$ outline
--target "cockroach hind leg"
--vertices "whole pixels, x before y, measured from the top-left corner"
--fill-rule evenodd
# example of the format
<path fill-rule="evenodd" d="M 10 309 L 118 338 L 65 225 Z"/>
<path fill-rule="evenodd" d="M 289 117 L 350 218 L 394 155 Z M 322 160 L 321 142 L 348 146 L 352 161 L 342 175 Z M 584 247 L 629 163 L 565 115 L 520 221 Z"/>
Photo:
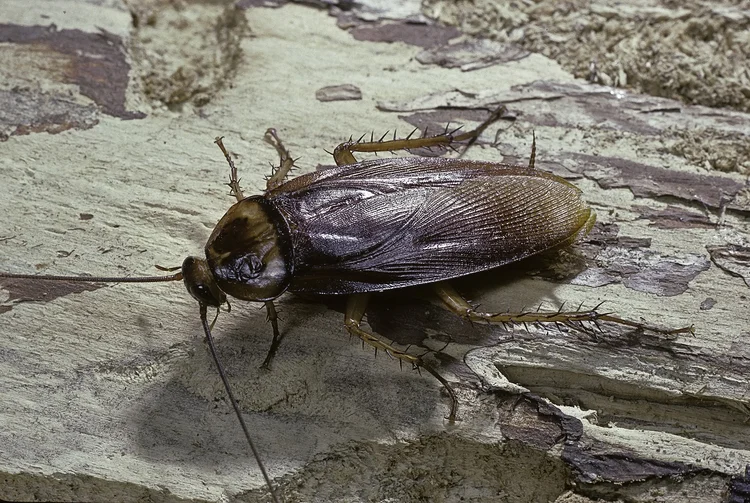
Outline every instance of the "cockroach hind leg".
<path fill-rule="evenodd" d="M 429 363 L 424 361 L 422 357 L 416 356 L 397 349 L 377 336 L 361 328 L 361 324 L 369 299 L 369 294 L 354 294 L 349 296 L 347 303 L 345 315 L 345 327 L 351 336 L 357 336 L 364 343 L 376 350 L 382 350 L 392 357 L 410 364 L 418 370 L 423 368 L 437 379 L 443 386 L 449 394 L 451 401 L 450 413 L 448 419 L 451 423 L 455 421 L 458 404 L 456 393 L 446 379 L 441 376 Z"/>
<path fill-rule="evenodd" d="M 591 333 L 586 327 L 585 323 L 594 324 L 601 322 L 609 322 L 639 330 L 647 331 L 668 336 L 675 336 L 680 334 L 693 333 L 693 326 L 676 329 L 666 329 L 640 322 L 636 322 L 617 317 L 610 313 L 602 313 L 595 309 L 583 309 L 582 305 L 575 311 L 564 311 L 560 310 L 544 312 L 525 311 L 521 312 L 490 313 L 477 311 L 447 282 L 433 283 L 433 287 L 438 296 L 448 310 L 470 321 L 482 321 L 490 323 L 509 324 L 522 324 L 527 327 L 527 323 L 550 323 L 567 326 L 576 330 Z"/>
<path fill-rule="evenodd" d="M 500 106 L 485 121 L 472 131 L 456 135 L 460 128 L 455 129 L 449 132 L 446 130 L 440 134 L 428 136 L 426 128 L 421 138 L 411 138 L 414 131 L 406 138 L 400 139 L 385 140 L 387 133 L 378 140 L 369 142 L 355 141 L 350 140 L 340 144 L 335 149 L 333 155 L 335 161 L 338 166 L 352 164 L 357 162 L 353 152 L 363 152 L 371 153 L 437 147 L 450 147 L 453 143 L 468 140 L 467 149 L 488 126 L 503 116 L 507 110 L 505 106 Z"/>
<path fill-rule="evenodd" d="M 275 148 L 279 156 L 279 167 L 273 171 L 272 175 L 267 181 L 267 190 L 272 190 L 283 184 L 284 181 L 294 165 L 295 159 L 292 158 L 274 128 L 268 128 L 264 136 L 264 140 Z"/>

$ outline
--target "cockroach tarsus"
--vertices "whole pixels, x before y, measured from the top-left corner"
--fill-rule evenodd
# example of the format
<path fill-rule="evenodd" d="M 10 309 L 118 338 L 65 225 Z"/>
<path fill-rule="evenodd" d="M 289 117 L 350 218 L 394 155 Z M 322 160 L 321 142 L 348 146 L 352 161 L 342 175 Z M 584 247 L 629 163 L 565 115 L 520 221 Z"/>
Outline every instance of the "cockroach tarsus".
<path fill-rule="evenodd" d="M 229 307 L 227 297 L 264 303 L 274 337 L 263 365 L 268 367 L 281 342 L 277 311 L 273 301 L 286 292 L 348 296 L 343 323 L 348 333 L 374 349 L 433 375 L 449 393 L 451 402 L 448 420 L 455 420 L 458 402 L 452 386 L 424 358 L 399 349 L 361 326 L 371 294 L 428 283 L 448 310 L 469 321 L 506 324 L 549 323 L 580 329 L 587 323 L 612 322 L 636 329 L 671 334 L 690 332 L 692 328 L 666 330 L 603 313 L 596 309 L 490 313 L 477 310 L 448 283 L 451 279 L 492 269 L 551 249 L 570 245 L 587 234 L 595 222 L 595 213 L 582 201 L 579 190 L 563 179 L 535 168 L 536 149 L 534 137 L 528 166 L 439 158 L 409 157 L 358 162 L 353 153 L 393 151 L 452 146 L 460 141 L 472 142 L 507 110 L 502 106 L 476 129 L 457 135 L 458 129 L 433 136 L 385 140 L 343 142 L 332 153 L 337 166 L 286 180 L 295 162 L 273 128 L 267 131 L 264 139 L 276 149 L 280 160 L 268 178 L 262 195 L 244 197 L 235 164 L 220 137 L 215 141 L 228 161 L 230 194 L 237 200 L 215 227 L 205 246 L 206 258 L 186 257 L 177 273 L 164 276 L 120 277 L 46 276 L 0 273 L 0 277 L 85 282 L 154 282 L 182 280 L 191 296 L 197 300 L 206 340 L 229 399 L 274 502 L 280 501 L 242 416 L 216 349 L 208 316 L 209 308 Z M 171 273 L 179 268 L 158 268 Z"/>

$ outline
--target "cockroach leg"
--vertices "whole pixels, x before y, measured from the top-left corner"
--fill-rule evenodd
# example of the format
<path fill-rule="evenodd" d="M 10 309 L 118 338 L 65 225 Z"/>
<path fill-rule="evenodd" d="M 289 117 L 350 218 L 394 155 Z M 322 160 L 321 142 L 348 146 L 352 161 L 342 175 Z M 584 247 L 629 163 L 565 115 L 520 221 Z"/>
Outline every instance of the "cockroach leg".
<path fill-rule="evenodd" d="M 363 342 L 376 349 L 384 351 L 389 355 L 402 361 L 411 364 L 415 369 L 423 368 L 432 375 L 442 384 L 449 394 L 451 399 L 451 408 L 448 418 L 450 422 L 455 421 L 457 406 L 457 398 L 455 393 L 450 384 L 430 365 L 420 357 L 409 354 L 395 348 L 378 337 L 362 329 L 360 325 L 365 312 L 369 299 L 369 294 L 364 293 L 350 295 L 347 301 L 345 316 L 345 326 L 350 335 L 359 337 Z"/>
<path fill-rule="evenodd" d="M 273 339 L 267 355 L 262 365 L 262 368 L 270 369 L 270 364 L 276 353 L 283 337 L 281 335 L 278 326 L 278 318 L 276 309 L 273 301 L 266 301 L 265 305 L 267 312 L 267 320 L 271 323 L 273 332 Z"/>
<path fill-rule="evenodd" d="M 398 359 L 416 366 L 421 366 L 421 358 L 399 350 L 395 348 L 378 337 L 362 329 L 360 325 L 366 309 L 369 299 L 369 294 L 353 294 L 348 297 L 345 318 L 345 326 L 349 333 L 358 337 L 364 342 L 377 350 L 381 350 Z"/>
<path fill-rule="evenodd" d="M 294 164 L 294 159 L 291 158 L 288 151 L 284 146 L 277 134 L 275 128 L 268 128 L 264 136 L 264 140 L 275 148 L 280 158 L 280 166 L 273 172 L 271 177 L 267 180 L 267 190 L 272 190 L 283 184 L 286 177 L 289 173 Z"/>
<path fill-rule="evenodd" d="M 274 129 L 270 128 L 266 132 L 264 139 L 269 143 L 275 147 L 281 159 L 279 168 L 275 172 L 269 179 L 267 183 L 268 191 L 283 183 L 284 178 L 293 165 L 294 160 L 290 158 L 288 152 L 278 137 Z M 266 301 L 265 305 L 267 312 L 267 320 L 272 324 L 273 336 L 272 343 L 268 353 L 262 365 L 263 368 L 269 368 L 272 360 L 274 358 L 282 339 L 278 326 L 278 317 L 273 301 Z M 230 167 L 230 180 L 229 185 L 231 190 L 231 194 L 235 196 L 238 202 L 245 198 L 240 187 L 236 167 L 228 152 L 223 144 L 223 137 L 216 137 L 215 142 L 219 147 L 224 155 Z"/>
<path fill-rule="evenodd" d="M 230 155 L 223 144 L 223 137 L 216 137 L 215 142 L 224 155 L 230 167 L 230 179 L 228 185 L 230 188 L 230 195 L 234 196 L 238 202 L 244 199 L 244 196 L 240 187 L 236 167 Z"/>
<path fill-rule="evenodd" d="M 446 131 L 442 134 L 417 138 L 393 139 L 384 141 L 385 135 L 378 141 L 363 142 L 350 140 L 337 146 L 333 154 L 334 160 L 338 166 L 353 164 L 357 162 L 353 152 L 372 152 L 372 153 L 433 147 L 438 146 L 451 146 L 453 143 L 468 140 L 467 148 L 475 141 L 488 126 L 500 118 L 507 110 L 506 106 L 501 106 L 492 113 L 488 119 L 475 129 L 465 133 L 455 134 L 458 130 Z"/>
<path fill-rule="evenodd" d="M 599 306 L 590 310 L 561 311 L 563 310 L 544 312 L 535 311 L 523 312 L 492 313 L 476 311 L 448 282 L 440 282 L 432 285 L 435 291 L 448 310 L 470 321 L 507 324 L 552 323 L 562 324 L 578 330 L 582 329 L 584 323 L 595 323 L 601 321 L 609 322 L 641 330 L 672 336 L 684 333 L 693 333 L 693 326 L 676 329 L 666 329 L 638 322 L 627 320 L 614 316 L 610 313 L 602 313 L 598 311 Z"/>
<path fill-rule="evenodd" d="M 439 381 L 450 396 L 451 402 L 450 412 L 447 418 L 450 423 L 455 423 L 458 405 L 458 400 L 454 390 L 447 380 L 440 375 L 432 366 L 421 360 L 421 368 L 423 368 Z"/>

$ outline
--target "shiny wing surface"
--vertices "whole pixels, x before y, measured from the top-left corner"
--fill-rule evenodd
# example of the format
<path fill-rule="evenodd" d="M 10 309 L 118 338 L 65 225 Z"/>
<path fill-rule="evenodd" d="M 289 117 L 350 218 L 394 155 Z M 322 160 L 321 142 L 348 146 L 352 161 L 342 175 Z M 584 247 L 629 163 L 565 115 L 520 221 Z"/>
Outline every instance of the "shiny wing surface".
<path fill-rule="evenodd" d="M 581 199 L 579 190 L 564 180 L 548 173 L 524 167 L 449 159 L 402 158 L 368 161 L 299 177 L 279 188 L 272 196 L 290 223 L 295 253 L 295 270 L 291 291 L 322 293 L 349 293 L 385 290 L 449 279 L 497 267 L 573 241 L 589 230 L 594 218 L 593 213 Z"/>

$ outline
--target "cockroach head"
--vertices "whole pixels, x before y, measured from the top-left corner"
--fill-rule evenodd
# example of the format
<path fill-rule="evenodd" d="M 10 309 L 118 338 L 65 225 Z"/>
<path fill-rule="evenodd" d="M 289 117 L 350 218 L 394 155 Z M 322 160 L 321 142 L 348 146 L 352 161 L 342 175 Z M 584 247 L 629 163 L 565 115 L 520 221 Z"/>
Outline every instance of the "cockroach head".
<path fill-rule="evenodd" d="M 226 302 L 226 296 L 216 283 L 208 265 L 205 260 L 197 257 L 187 257 L 183 262 L 181 269 L 184 283 L 190 295 L 202 305 L 214 307 L 219 307 Z"/>
<path fill-rule="evenodd" d="M 249 301 L 266 301 L 276 298 L 287 289 L 291 280 L 293 259 L 288 226 L 279 212 L 261 196 L 253 196 L 245 199 L 233 205 L 219 222 L 209 238 L 205 248 L 208 267 L 220 290 L 233 297 Z"/>

